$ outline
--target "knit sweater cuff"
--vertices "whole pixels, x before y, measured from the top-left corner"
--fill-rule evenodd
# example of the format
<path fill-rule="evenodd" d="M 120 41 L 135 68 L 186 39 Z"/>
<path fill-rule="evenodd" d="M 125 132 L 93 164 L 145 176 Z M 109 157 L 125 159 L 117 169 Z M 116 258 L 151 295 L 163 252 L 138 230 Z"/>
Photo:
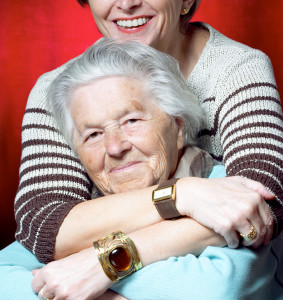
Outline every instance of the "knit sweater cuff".
<path fill-rule="evenodd" d="M 50 206 L 43 211 L 39 210 L 39 212 L 34 218 L 25 220 L 25 222 L 30 224 L 24 224 L 25 231 L 16 234 L 16 239 L 36 256 L 40 262 L 45 263 L 45 264 L 51 262 L 54 258 L 54 252 L 56 237 L 58 233 L 60 227 L 63 221 L 66 216 L 74 206 L 82 202 L 82 201 L 75 198 L 70 199 L 70 197 L 67 199 L 60 197 L 60 201 L 62 205 L 58 204 L 58 195 L 54 196 L 48 195 L 41 195 L 37 198 L 40 198 L 40 202 L 50 203 Z M 27 207 L 27 211 L 32 211 L 32 208 Z"/>

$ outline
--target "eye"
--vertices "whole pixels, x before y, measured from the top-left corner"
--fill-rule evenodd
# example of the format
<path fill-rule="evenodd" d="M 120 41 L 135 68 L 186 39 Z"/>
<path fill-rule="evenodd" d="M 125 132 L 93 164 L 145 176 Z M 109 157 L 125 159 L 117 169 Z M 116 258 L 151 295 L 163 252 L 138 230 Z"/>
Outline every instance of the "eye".
<path fill-rule="evenodd" d="M 138 121 L 140 120 L 138 119 L 137 119 L 131 118 L 133 119 L 129 119 L 124 123 L 128 124 L 132 124 L 137 122 Z"/>
<path fill-rule="evenodd" d="M 102 133 L 103 132 L 92 132 L 88 137 L 88 139 L 94 139 L 99 137 Z"/>

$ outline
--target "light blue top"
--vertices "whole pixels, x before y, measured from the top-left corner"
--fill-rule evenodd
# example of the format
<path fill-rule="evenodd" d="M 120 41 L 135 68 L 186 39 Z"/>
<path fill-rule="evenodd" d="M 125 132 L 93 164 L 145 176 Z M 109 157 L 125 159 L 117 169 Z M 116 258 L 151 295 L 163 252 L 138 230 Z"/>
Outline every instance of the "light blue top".
<path fill-rule="evenodd" d="M 112 289 L 117 292 L 132 300 L 162 299 L 179 300 L 183 300 L 187 299 L 194 300 L 226 300 L 239 299 L 270 300 L 283 299 L 283 288 L 274 278 L 278 265 L 277 259 L 275 253 L 271 250 L 271 246 L 266 247 L 262 247 L 255 252 L 247 248 L 235 249 L 212 247 L 207 247 L 203 253 L 198 257 L 190 254 L 184 257 L 172 257 L 165 261 L 155 263 L 144 268 L 130 276 L 115 284 Z M 282 253 L 282 237 L 280 243 Z"/>

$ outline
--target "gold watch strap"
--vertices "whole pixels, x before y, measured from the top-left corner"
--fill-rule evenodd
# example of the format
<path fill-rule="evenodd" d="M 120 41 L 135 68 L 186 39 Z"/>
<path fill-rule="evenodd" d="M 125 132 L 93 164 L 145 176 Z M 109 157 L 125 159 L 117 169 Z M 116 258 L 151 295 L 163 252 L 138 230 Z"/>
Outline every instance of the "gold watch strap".
<path fill-rule="evenodd" d="M 160 215 L 163 219 L 173 219 L 178 218 L 183 216 L 178 212 L 178 211 L 176 207 L 174 199 L 170 198 L 166 198 L 166 199 L 159 201 L 157 201 L 154 203 L 157 210 Z M 167 187 L 174 186 L 176 183 L 178 179 L 170 179 L 172 180 L 168 180 L 160 184 L 156 190 Z"/>

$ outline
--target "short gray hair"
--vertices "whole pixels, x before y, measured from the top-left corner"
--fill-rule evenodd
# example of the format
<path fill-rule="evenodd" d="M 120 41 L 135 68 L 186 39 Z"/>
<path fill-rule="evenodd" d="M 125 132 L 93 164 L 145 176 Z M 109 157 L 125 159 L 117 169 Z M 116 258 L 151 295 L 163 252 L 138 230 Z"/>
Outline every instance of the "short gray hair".
<path fill-rule="evenodd" d="M 179 64 L 174 58 L 151 47 L 134 41 L 119 42 L 106 38 L 102 38 L 89 48 L 76 60 L 69 65 L 52 83 L 49 88 L 47 97 L 49 106 L 55 118 L 62 133 L 71 147 L 73 148 L 72 136 L 74 125 L 69 109 L 70 104 L 74 90 L 90 83 L 97 79 L 118 76 L 133 78 L 140 80 L 145 83 L 146 91 L 150 93 L 160 108 L 171 117 L 183 117 L 185 125 L 185 145 L 192 145 L 196 143 L 196 136 L 201 124 L 203 117 L 198 100 L 189 88 L 179 68 Z"/>

